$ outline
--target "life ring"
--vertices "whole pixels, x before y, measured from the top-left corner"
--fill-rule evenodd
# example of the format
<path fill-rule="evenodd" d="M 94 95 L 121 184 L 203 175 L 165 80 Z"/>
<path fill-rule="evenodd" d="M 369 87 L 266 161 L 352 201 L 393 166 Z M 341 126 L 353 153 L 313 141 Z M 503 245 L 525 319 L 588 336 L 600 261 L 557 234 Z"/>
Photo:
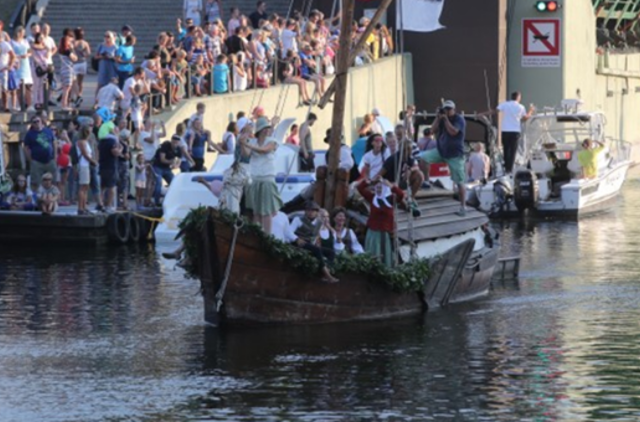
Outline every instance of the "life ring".
<path fill-rule="evenodd" d="M 141 237 L 140 224 L 140 220 L 135 215 L 131 214 L 127 214 L 129 226 L 129 240 L 133 242 L 139 242 Z"/>
<path fill-rule="evenodd" d="M 110 239 L 115 243 L 126 244 L 129 238 L 129 220 L 125 214 L 121 213 L 115 213 L 110 216 L 107 221 L 107 227 Z"/>

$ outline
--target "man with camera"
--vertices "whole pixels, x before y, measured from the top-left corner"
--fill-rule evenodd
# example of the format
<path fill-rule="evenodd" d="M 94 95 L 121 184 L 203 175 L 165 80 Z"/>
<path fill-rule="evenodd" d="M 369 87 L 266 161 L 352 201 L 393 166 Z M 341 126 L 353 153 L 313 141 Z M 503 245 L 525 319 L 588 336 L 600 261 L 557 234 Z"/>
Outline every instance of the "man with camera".
<path fill-rule="evenodd" d="M 460 115 L 456 113 L 456 107 L 453 101 L 447 100 L 439 110 L 435 119 L 431 127 L 432 132 L 436 138 L 436 148 L 422 152 L 419 156 L 420 159 L 428 164 L 446 162 L 449 168 L 452 181 L 458 186 L 458 190 L 461 206 L 460 210 L 457 214 L 463 217 L 466 213 L 465 200 L 466 199 L 465 180 L 465 171 L 464 144 L 466 124 L 464 118 Z"/>

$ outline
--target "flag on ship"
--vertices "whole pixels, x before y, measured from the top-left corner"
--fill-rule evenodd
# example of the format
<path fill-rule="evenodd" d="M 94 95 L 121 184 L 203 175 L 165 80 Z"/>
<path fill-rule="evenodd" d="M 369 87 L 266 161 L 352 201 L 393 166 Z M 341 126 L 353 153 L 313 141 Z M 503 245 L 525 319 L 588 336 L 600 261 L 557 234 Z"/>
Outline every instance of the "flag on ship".
<path fill-rule="evenodd" d="M 440 23 L 440 19 L 444 6 L 445 0 L 404 0 L 396 2 L 397 12 L 397 20 L 396 24 L 397 28 L 407 31 L 424 32 L 431 32 L 446 28 Z"/>

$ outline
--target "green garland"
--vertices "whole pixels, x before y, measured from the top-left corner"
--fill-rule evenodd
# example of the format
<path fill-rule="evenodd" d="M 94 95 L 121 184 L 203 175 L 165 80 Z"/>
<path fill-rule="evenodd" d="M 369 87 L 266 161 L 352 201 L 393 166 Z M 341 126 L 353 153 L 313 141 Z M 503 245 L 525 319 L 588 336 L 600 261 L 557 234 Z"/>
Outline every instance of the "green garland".
<path fill-rule="evenodd" d="M 414 292 L 422 290 L 424 281 L 429 275 L 429 267 L 427 259 L 416 259 L 393 268 L 386 267 L 380 260 L 366 253 L 358 255 L 341 254 L 337 256 L 333 269 L 337 275 L 360 274 L 366 275 L 373 281 L 385 284 L 396 292 Z M 289 244 L 280 241 L 265 233 L 260 226 L 245 219 L 244 224 L 240 230 L 241 233 L 253 235 L 258 238 L 261 248 L 271 256 L 282 260 L 294 270 L 305 273 L 316 273 L 320 270 L 318 262 L 314 257 L 304 250 Z M 199 258 L 198 251 L 199 239 L 205 227 L 210 210 L 204 206 L 192 210 L 179 225 L 184 241 L 187 259 L 185 267 L 188 275 L 194 278 L 198 277 Z M 225 210 L 219 210 L 219 218 L 230 226 L 237 220 L 237 215 Z"/>

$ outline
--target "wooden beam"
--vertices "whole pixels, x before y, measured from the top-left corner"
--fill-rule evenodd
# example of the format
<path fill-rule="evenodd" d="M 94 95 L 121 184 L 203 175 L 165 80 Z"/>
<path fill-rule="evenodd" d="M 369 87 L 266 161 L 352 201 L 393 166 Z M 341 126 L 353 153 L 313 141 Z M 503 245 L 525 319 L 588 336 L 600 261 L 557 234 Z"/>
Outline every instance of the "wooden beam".
<path fill-rule="evenodd" d="M 333 111 L 328 153 L 326 158 L 327 164 L 327 171 L 324 207 L 328 210 L 332 210 L 334 206 L 335 194 L 335 189 L 337 182 L 336 177 L 339 164 L 340 152 L 343 133 L 347 82 L 351 56 L 349 52 L 351 44 L 352 32 L 352 23 L 355 12 L 355 0 L 344 0 L 343 4 L 340 35 L 336 66 L 336 75 L 333 82 L 337 88 Z"/>
<path fill-rule="evenodd" d="M 367 39 L 372 32 L 386 10 L 393 0 L 383 0 L 381 4 L 372 18 L 369 24 L 359 39 L 357 44 L 351 51 L 349 55 L 349 65 L 353 64 L 358 54 L 364 47 Z M 336 86 L 338 78 L 336 76 L 317 105 L 322 109 L 325 107 L 329 100 L 336 90 Z M 344 27 L 343 23 L 346 17 L 343 14 L 341 24 L 343 29 Z M 350 24 L 353 19 L 353 15 L 352 18 L 349 22 Z M 341 30 L 342 35 L 342 28 Z"/>

